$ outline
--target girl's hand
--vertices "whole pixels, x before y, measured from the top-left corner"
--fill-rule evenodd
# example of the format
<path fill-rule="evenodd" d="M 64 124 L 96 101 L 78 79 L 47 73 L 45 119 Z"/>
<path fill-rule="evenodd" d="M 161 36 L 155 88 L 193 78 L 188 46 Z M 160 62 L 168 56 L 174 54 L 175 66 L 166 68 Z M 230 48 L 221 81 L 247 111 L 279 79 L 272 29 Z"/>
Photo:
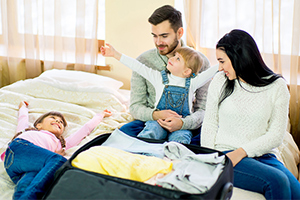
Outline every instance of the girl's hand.
<path fill-rule="evenodd" d="M 107 47 L 103 46 L 100 48 L 101 54 L 105 57 L 113 57 L 117 59 L 118 60 L 120 60 L 121 57 L 121 53 L 120 53 L 114 49 L 114 47 L 107 43 L 106 44 Z"/>
<path fill-rule="evenodd" d="M 21 101 L 19 105 L 19 109 L 23 106 L 28 107 L 29 103 L 28 105 L 28 102 L 24 101 Z"/>
<path fill-rule="evenodd" d="M 108 117 L 112 115 L 111 111 L 108 111 L 107 109 L 103 111 L 103 117 Z"/>
<path fill-rule="evenodd" d="M 62 148 L 61 150 L 56 151 L 54 152 L 60 155 L 65 156 L 66 155 L 65 151 L 66 150 Z"/>

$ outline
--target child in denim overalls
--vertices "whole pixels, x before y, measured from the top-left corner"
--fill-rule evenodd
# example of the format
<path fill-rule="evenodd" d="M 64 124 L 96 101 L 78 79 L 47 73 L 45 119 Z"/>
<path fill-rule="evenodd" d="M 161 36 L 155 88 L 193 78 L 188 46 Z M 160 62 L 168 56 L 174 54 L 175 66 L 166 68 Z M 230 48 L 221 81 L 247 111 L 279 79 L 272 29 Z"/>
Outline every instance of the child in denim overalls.
<path fill-rule="evenodd" d="M 166 70 L 160 72 L 147 67 L 143 64 L 134 59 L 133 59 L 122 54 L 115 50 L 111 45 L 107 44 L 107 47 L 101 47 L 101 52 L 104 57 L 113 57 L 141 75 L 149 81 L 154 86 L 156 94 L 156 109 L 161 110 L 171 110 L 177 113 L 179 117 L 187 117 L 192 111 L 192 104 L 194 92 L 200 87 L 212 79 L 215 74 L 218 70 L 218 66 L 211 67 L 197 76 L 203 62 L 200 54 L 196 51 L 187 47 L 182 47 L 177 50 L 174 56 L 169 59 Z M 159 121 L 148 121 L 145 124 L 145 128 L 138 135 L 138 137 L 152 138 L 157 139 L 166 139 L 169 141 L 174 141 L 187 144 L 190 143 L 192 136 L 192 132 L 189 130 L 180 130 L 172 132 L 169 132 L 160 126 Z"/>
<path fill-rule="evenodd" d="M 5 152 L 1 155 L 1 159 L 4 160 L 5 168 L 10 178 L 16 185 L 13 197 L 13 199 L 41 199 L 48 186 L 50 185 L 54 177 L 55 171 L 67 160 L 63 157 L 65 154 L 65 150 L 77 145 L 85 136 L 89 135 L 94 128 L 101 122 L 104 117 L 112 116 L 110 112 L 106 110 L 102 113 L 97 114 L 80 129 L 65 139 L 61 136 L 67 123 L 63 115 L 59 112 L 53 111 L 46 113 L 37 119 L 34 124 L 34 128 L 28 128 L 28 102 L 22 101 L 19 106 L 19 116 L 18 120 L 17 133 L 9 144 Z"/>

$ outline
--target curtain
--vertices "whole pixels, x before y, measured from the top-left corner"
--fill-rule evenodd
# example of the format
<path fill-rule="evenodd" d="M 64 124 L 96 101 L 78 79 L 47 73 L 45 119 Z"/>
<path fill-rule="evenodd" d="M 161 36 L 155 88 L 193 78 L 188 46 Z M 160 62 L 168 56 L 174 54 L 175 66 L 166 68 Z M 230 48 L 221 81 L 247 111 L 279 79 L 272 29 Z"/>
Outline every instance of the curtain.
<path fill-rule="evenodd" d="M 198 0 L 192 1 L 188 0 L 184 0 L 184 8 L 187 31 L 186 36 L 187 44 L 204 53 L 208 58 L 212 65 L 217 63 L 215 52 L 215 46 L 217 42 L 224 34 L 229 32 L 233 29 L 243 29 L 252 35 L 256 41 L 266 63 L 272 70 L 283 75 L 287 82 L 290 90 L 291 99 L 290 100 L 290 113 L 291 133 L 299 147 L 300 143 L 300 125 L 299 121 L 300 109 L 299 101 L 300 93 L 300 54 L 299 50 L 300 44 L 300 0 L 242 0 Z"/>
<path fill-rule="evenodd" d="M 103 0 L 1 0 L 1 15 L 2 31 L 0 37 L 0 50 L 1 54 L 0 61 L 0 87 L 23 79 L 36 77 L 45 70 L 56 68 L 59 69 L 72 69 L 91 72 L 95 72 L 95 65 L 97 65 L 98 53 L 98 45 L 99 29 L 98 25 L 99 15 L 99 7 L 104 8 L 104 3 L 99 6 L 99 2 L 104 2 Z"/>
<path fill-rule="evenodd" d="M 289 68 L 290 68 L 290 92 L 291 96 L 290 105 L 290 116 L 292 131 L 292 133 L 299 147 L 300 144 L 300 121 L 299 123 L 300 117 L 299 119 L 300 113 L 300 78 L 299 74 L 300 68 L 300 62 L 299 58 L 300 52 L 299 46 L 300 48 L 300 15 L 299 11 L 300 7 L 300 1 L 296 0 L 295 0 L 293 13 L 294 13 L 293 19 L 292 40 L 292 49 L 290 57 L 291 61 Z"/>

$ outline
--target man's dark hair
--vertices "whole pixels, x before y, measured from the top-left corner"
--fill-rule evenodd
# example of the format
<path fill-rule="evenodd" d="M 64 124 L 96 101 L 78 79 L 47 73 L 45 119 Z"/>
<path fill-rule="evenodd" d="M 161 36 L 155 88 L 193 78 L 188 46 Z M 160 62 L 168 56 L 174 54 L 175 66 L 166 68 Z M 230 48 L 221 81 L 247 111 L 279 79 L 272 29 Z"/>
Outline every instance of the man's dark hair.
<path fill-rule="evenodd" d="M 173 7 L 169 5 L 165 5 L 161 7 L 156 9 L 150 17 L 149 16 L 148 22 L 156 26 L 156 25 L 161 23 L 166 20 L 170 21 L 171 27 L 174 31 L 176 33 L 179 28 L 182 27 L 182 17 L 181 12 L 177 10 Z"/>

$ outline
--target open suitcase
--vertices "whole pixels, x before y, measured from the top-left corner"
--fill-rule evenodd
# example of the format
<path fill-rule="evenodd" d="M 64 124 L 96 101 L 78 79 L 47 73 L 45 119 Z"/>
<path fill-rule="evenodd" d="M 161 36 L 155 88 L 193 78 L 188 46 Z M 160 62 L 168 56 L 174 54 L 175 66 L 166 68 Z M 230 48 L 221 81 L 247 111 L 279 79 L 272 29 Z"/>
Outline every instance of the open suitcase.
<path fill-rule="evenodd" d="M 136 181 L 106 175 L 83 170 L 72 166 L 71 162 L 79 153 L 88 149 L 94 146 L 103 144 L 111 134 L 103 134 L 90 141 L 75 152 L 69 160 L 56 172 L 54 181 L 52 185 L 48 190 L 43 199 L 223 199 L 230 199 L 232 194 L 233 184 L 233 168 L 229 158 L 225 156 L 225 165 L 222 172 L 214 185 L 210 188 L 208 192 L 201 194 L 191 194 L 184 192 L 168 189 Z M 219 155 L 224 155 L 223 153 L 218 151 L 194 145 L 184 145 L 196 154 L 204 154 L 218 152 Z M 150 139 L 138 138 L 141 140 L 150 143 L 162 143 L 166 141 Z"/>

